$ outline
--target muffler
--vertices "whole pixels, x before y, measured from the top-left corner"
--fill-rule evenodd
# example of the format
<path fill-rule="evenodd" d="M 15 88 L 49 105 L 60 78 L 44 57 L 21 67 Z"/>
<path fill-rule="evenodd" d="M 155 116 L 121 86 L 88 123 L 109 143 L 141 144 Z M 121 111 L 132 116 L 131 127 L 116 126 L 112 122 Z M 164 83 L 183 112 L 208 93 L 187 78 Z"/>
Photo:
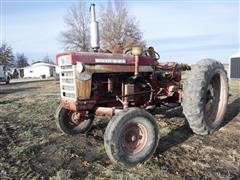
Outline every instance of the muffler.
<path fill-rule="evenodd" d="M 94 51 L 94 52 L 98 52 L 98 50 L 100 47 L 99 29 L 99 24 L 96 20 L 95 5 L 96 4 L 91 4 L 90 8 L 91 16 L 90 30 L 91 36 L 91 46 Z"/>

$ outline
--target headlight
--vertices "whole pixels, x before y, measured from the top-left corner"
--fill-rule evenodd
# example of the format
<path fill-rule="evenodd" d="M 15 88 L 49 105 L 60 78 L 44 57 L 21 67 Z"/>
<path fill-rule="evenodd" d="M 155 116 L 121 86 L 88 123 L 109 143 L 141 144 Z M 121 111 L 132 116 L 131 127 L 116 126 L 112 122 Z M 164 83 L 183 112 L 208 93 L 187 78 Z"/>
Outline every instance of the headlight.
<path fill-rule="evenodd" d="M 84 81 L 92 79 L 91 78 L 91 74 L 90 74 L 87 72 L 84 64 L 80 62 L 77 62 L 76 67 L 77 75 L 78 79 Z"/>
<path fill-rule="evenodd" d="M 84 64 L 80 62 L 77 62 L 76 67 L 77 73 L 81 73 L 84 72 L 85 68 Z"/>

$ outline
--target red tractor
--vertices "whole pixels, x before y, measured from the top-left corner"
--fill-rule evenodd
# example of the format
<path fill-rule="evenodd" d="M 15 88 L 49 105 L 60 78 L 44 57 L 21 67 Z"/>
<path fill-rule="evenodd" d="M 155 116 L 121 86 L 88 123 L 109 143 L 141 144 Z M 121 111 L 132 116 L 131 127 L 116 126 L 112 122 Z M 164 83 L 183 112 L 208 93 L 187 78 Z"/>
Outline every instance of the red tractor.
<path fill-rule="evenodd" d="M 148 111 L 154 107 L 167 106 L 173 104 L 182 105 L 184 114 L 193 132 L 203 135 L 211 133 L 220 127 L 226 111 L 228 96 L 228 82 L 226 73 L 222 64 L 214 60 L 209 59 L 205 59 L 193 66 L 173 62 L 161 63 L 158 62 L 159 55 L 151 47 L 146 50 L 138 47 L 134 47 L 125 54 L 98 53 L 99 43 L 98 23 L 95 19 L 95 10 L 94 5 L 91 5 L 92 20 L 91 27 L 91 39 L 92 47 L 95 52 L 65 52 L 57 55 L 57 62 L 60 68 L 60 77 L 61 103 L 56 113 L 56 121 L 58 126 L 61 131 L 67 134 L 72 134 L 85 133 L 91 128 L 95 115 L 110 115 L 112 118 L 107 125 L 104 136 L 104 144 L 107 155 L 113 162 L 128 167 L 147 160 L 153 155 L 158 145 L 159 139 L 159 129 L 155 119 Z M 183 71 L 187 71 L 187 78 L 183 83 L 181 79 Z"/>

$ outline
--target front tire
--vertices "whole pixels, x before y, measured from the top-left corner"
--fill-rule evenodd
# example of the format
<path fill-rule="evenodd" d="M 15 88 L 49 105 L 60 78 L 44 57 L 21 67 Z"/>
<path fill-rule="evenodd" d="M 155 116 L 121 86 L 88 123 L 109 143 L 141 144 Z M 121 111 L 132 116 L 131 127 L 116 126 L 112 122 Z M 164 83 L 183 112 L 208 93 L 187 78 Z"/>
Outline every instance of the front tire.
<path fill-rule="evenodd" d="M 150 158 L 154 153 L 158 145 L 159 137 L 159 131 L 158 126 L 155 120 L 152 115 L 145 111 L 139 108 L 131 108 L 126 111 L 121 112 L 113 117 L 111 121 L 109 122 L 104 135 L 104 143 L 106 152 L 111 161 L 115 163 L 126 167 L 130 167 L 134 166 L 138 163 L 144 162 Z"/>
<path fill-rule="evenodd" d="M 183 112 L 188 122 L 190 127 L 194 133 L 202 135 L 208 134 L 212 133 L 219 128 L 224 119 L 224 116 L 226 111 L 228 99 L 228 81 L 226 72 L 223 65 L 221 63 L 211 59 L 204 59 L 193 66 L 191 71 L 188 74 L 187 80 L 184 84 L 183 89 L 183 102 L 182 104 L 183 108 Z"/>
<path fill-rule="evenodd" d="M 75 134 L 84 133 L 88 131 L 91 127 L 92 125 L 93 117 L 83 117 L 79 118 L 77 112 L 74 112 L 64 108 L 60 105 L 56 111 L 55 118 L 57 126 L 63 133 L 72 135 Z"/>

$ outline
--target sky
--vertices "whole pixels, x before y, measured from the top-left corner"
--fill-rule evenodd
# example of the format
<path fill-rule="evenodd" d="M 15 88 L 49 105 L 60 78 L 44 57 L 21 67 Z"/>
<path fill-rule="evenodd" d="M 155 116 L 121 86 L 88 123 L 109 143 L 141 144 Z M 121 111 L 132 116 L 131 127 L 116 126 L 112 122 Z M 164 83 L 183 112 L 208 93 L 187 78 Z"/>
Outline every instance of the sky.
<path fill-rule="evenodd" d="M 141 30 L 143 33 L 143 37 L 148 46 L 153 46 L 157 50 L 161 57 L 160 61 L 175 61 L 181 63 L 194 63 L 203 58 L 214 58 L 226 64 L 230 56 L 240 51 L 240 0 L 191 0 L 179 1 L 175 0 L 163 1 L 152 0 L 148 1 L 133 0 L 131 1 L 125 1 L 129 11 L 130 15 L 135 17 Z M 59 42 L 60 32 L 66 28 L 63 21 L 63 16 L 66 14 L 67 8 L 79 1 L 47 0 L 0 0 L 0 37 L 1 42 L 7 42 L 13 49 L 14 53 L 24 53 L 28 58 L 31 63 L 41 59 L 45 56 L 48 56 L 54 60 L 57 53 L 64 50 L 63 45 Z M 101 11 L 101 4 L 107 3 L 107 1 L 87 1 L 88 4 L 96 3 L 96 11 Z"/>

